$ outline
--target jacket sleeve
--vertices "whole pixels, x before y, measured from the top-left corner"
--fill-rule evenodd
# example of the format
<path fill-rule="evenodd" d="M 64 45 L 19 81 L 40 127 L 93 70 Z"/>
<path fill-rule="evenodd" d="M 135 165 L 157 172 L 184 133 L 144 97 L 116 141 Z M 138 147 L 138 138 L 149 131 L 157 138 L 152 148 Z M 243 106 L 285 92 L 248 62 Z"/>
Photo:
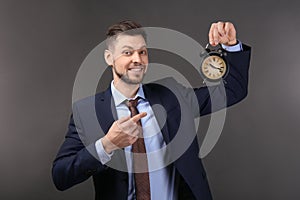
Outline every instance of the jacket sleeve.
<path fill-rule="evenodd" d="M 91 176 L 105 169 L 106 166 L 102 165 L 100 161 L 95 157 L 96 153 L 95 145 L 96 144 L 92 143 L 88 145 L 84 145 L 78 133 L 79 127 L 75 125 L 74 120 L 72 114 L 65 139 L 53 163 L 52 171 L 52 175 L 53 181 L 55 185 L 58 190 L 65 190 L 78 183 L 82 182 L 87 179 Z"/>
<path fill-rule="evenodd" d="M 248 91 L 248 73 L 249 69 L 250 61 L 251 48 L 247 45 L 243 45 L 243 51 L 235 52 L 227 52 L 226 60 L 229 67 L 229 73 L 225 78 L 223 83 L 213 86 L 208 86 L 195 89 L 194 90 L 198 103 L 199 107 L 200 115 L 205 115 L 233 105 L 239 102 L 244 99 L 247 95 Z M 199 111 L 197 114 L 199 115 Z"/>

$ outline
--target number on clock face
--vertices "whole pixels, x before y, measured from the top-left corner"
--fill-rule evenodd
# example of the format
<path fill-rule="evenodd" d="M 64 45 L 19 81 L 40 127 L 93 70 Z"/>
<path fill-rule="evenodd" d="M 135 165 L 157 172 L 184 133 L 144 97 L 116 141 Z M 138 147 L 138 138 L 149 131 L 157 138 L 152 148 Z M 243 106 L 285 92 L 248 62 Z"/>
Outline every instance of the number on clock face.
<path fill-rule="evenodd" d="M 226 64 L 224 60 L 220 57 L 215 55 L 211 55 L 211 56 L 206 57 L 203 62 L 201 68 L 203 75 L 208 78 L 213 80 L 217 80 L 221 78 L 225 75 L 226 71 Z"/>

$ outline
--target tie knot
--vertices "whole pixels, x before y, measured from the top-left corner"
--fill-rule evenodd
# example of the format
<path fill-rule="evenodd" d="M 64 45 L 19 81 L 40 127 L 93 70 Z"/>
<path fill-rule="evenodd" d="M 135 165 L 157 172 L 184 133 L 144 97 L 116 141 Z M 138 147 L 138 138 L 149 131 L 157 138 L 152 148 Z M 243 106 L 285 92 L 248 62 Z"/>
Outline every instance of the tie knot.
<path fill-rule="evenodd" d="M 138 96 L 136 99 L 127 101 L 126 103 L 128 107 L 137 107 L 139 98 Z"/>

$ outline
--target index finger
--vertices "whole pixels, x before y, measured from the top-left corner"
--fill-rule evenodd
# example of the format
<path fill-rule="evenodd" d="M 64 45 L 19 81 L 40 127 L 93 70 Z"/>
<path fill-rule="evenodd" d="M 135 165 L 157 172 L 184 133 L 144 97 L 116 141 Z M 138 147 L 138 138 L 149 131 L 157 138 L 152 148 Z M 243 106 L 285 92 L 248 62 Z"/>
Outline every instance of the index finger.
<path fill-rule="evenodd" d="M 145 112 L 141 112 L 143 113 L 140 113 L 132 117 L 131 120 L 135 122 L 135 123 L 139 121 L 139 120 L 147 115 L 147 113 Z"/>

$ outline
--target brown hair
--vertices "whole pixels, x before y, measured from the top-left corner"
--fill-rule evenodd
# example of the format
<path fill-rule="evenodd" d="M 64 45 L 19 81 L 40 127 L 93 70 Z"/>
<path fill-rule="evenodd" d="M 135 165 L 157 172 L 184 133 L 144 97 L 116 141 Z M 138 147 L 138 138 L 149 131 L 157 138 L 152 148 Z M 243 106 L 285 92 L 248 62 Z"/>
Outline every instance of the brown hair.
<path fill-rule="evenodd" d="M 112 25 L 109 27 L 106 33 L 107 38 L 106 43 L 108 48 L 115 39 L 116 39 L 119 34 L 134 35 L 141 35 L 145 40 L 146 42 L 146 34 L 142 27 L 139 23 L 129 20 L 125 20 Z"/>

